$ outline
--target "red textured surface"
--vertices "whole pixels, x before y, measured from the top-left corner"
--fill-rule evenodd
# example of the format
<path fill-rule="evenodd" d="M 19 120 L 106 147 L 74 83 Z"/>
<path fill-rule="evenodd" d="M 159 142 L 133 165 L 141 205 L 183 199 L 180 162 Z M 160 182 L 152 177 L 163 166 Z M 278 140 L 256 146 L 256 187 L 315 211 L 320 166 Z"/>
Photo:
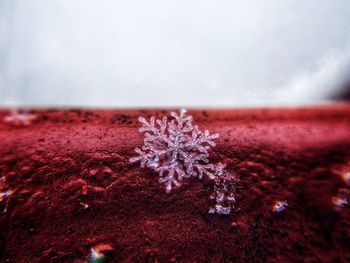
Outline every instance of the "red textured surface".
<path fill-rule="evenodd" d="M 350 262 L 350 216 L 348 208 L 337 208 L 331 201 L 340 189 L 349 187 L 341 177 L 342 173 L 350 169 L 350 105 L 342 105 L 305 109 L 219 110 L 190 110 L 195 122 L 202 129 L 206 128 L 221 135 L 217 145 L 211 153 L 211 162 L 225 162 L 229 172 L 236 173 L 240 180 L 237 196 L 237 211 L 231 216 L 208 215 L 209 198 L 212 188 L 211 181 L 185 180 L 182 187 L 166 194 L 155 173 L 128 162 L 136 146 L 142 145 L 142 135 L 138 133 L 137 116 L 167 115 L 169 111 L 105 110 L 32 110 L 37 117 L 29 126 L 18 126 L 0 121 L 0 167 L 1 175 L 6 177 L 8 185 L 14 192 L 9 199 L 7 212 L 0 215 L 0 262 L 86 262 L 91 246 L 112 247 L 105 262 L 329 262 Z M 284 213 L 277 214 L 272 211 L 273 203 L 279 200 L 287 200 L 289 205 Z M 8 112 L 3 109 L 0 113 L 1 121 Z M 89 204 L 85 210 L 82 203 Z"/>

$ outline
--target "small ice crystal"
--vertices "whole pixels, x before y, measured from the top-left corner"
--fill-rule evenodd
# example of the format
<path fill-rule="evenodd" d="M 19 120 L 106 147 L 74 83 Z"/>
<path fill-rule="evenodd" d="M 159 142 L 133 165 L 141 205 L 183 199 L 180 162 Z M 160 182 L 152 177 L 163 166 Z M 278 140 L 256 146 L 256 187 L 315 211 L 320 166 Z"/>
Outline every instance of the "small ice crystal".
<path fill-rule="evenodd" d="M 102 254 L 100 251 L 99 251 L 93 248 L 91 248 L 90 260 L 93 261 L 91 260 L 95 260 L 99 259 L 104 258 L 103 252 Z"/>
<path fill-rule="evenodd" d="M 220 164 L 217 167 L 216 177 L 214 180 L 214 191 L 211 195 L 210 198 L 215 201 L 215 205 L 209 208 L 209 213 L 226 214 L 230 214 L 235 207 L 236 198 L 235 200 L 236 185 L 238 181 L 237 177 L 228 174 L 224 168 L 224 165 Z"/>
<path fill-rule="evenodd" d="M 9 191 L 0 192 L 0 201 L 2 201 L 6 198 L 10 196 L 12 193 L 12 191 L 11 190 L 7 190 Z"/>
<path fill-rule="evenodd" d="M 347 199 L 339 197 L 333 197 L 332 200 L 333 204 L 337 206 L 337 207 L 344 208 L 348 207 L 349 204 Z"/>
<path fill-rule="evenodd" d="M 105 257 L 105 253 L 113 250 L 113 248 L 110 244 L 106 243 L 104 243 L 96 245 L 90 249 L 90 253 L 88 261 L 88 263 L 100 263 L 104 262 Z"/>
<path fill-rule="evenodd" d="M 3 209 L 3 213 L 4 211 L 6 214 L 8 205 L 10 195 L 14 194 L 13 193 L 13 191 L 8 189 L 7 190 L 8 186 L 6 184 L 6 178 L 4 177 L 0 177 L 0 202 L 1 202 L 5 201 L 5 205 Z"/>
<path fill-rule="evenodd" d="M 186 116 L 186 110 L 181 109 L 179 113 L 171 112 L 172 119 L 169 121 L 165 116 L 160 120 L 152 116 L 148 122 L 144 117 L 139 117 L 139 121 L 144 125 L 138 130 L 144 134 L 144 144 L 141 149 L 136 147 L 135 152 L 139 155 L 130 159 L 130 162 L 140 162 L 141 167 L 147 167 L 152 169 L 159 173 L 159 182 L 165 184 L 166 192 L 171 192 L 173 186 L 179 187 L 183 178 L 197 177 L 201 180 L 205 176 L 211 179 L 216 179 L 215 173 L 217 169 L 216 165 L 209 163 L 209 152 L 210 148 L 215 146 L 214 140 L 220 136 L 216 133 L 210 134 L 208 130 L 200 131 L 197 125 L 192 126 L 192 116 Z"/>
<path fill-rule="evenodd" d="M 342 189 L 339 189 L 338 193 L 336 196 L 332 197 L 332 201 L 335 206 L 339 208 L 345 208 L 349 207 L 350 203 L 350 190 L 349 190 L 345 188 L 340 188 Z"/>
<path fill-rule="evenodd" d="M 208 213 L 210 214 L 214 214 L 216 212 L 216 208 L 214 207 L 210 207 Z"/>
<path fill-rule="evenodd" d="M 7 187 L 6 183 L 6 179 L 3 175 L 3 177 L 0 177 L 0 201 L 2 201 L 6 198 L 10 196 L 12 193 L 12 191 L 10 190 L 5 190 Z"/>
<path fill-rule="evenodd" d="M 231 213 L 231 207 L 224 207 L 218 204 L 216 204 L 215 207 L 215 212 L 218 214 L 222 214 L 226 215 Z"/>
<path fill-rule="evenodd" d="M 273 206 L 273 212 L 278 213 L 280 213 L 284 211 L 288 206 L 288 204 L 286 200 L 282 201 L 276 201 L 274 205 Z"/>
<path fill-rule="evenodd" d="M 36 117 L 35 115 L 31 114 L 24 110 L 23 110 L 14 109 L 10 111 L 9 115 L 5 116 L 3 120 L 4 120 L 4 122 L 10 123 L 17 126 L 23 125 L 25 126 L 31 124 L 31 123 Z"/>
<path fill-rule="evenodd" d="M 87 203 L 81 202 L 80 201 L 80 205 L 84 208 L 82 209 L 86 209 L 90 207 L 89 206 Z"/>

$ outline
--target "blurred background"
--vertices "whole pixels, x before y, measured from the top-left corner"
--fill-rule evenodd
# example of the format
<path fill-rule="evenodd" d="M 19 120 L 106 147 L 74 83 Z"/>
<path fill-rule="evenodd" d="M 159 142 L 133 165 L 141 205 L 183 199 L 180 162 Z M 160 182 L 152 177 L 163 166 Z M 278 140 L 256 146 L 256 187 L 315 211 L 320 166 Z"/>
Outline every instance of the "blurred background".
<path fill-rule="evenodd" d="M 249 0 L 179 0 L 175 1 L 155 0 L 144 1 L 140 0 L 119 1 L 115 0 L 0 0 L 0 106 L 64 106 L 123 107 L 187 106 L 198 107 L 242 107 L 311 105 L 349 99 L 350 94 L 350 0 L 305 1 L 301 0 Z"/>

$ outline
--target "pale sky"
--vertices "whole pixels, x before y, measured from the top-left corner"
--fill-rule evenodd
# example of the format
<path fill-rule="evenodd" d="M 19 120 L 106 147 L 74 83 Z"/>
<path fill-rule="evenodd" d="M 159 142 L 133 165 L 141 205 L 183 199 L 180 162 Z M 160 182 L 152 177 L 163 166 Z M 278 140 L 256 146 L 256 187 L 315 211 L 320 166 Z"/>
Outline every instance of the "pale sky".
<path fill-rule="evenodd" d="M 111 0 L 0 0 L 0 106 L 89 106 L 108 107 L 179 106 L 198 107 L 202 106 L 223 107 L 293 105 L 317 104 L 325 102 L 327 97 L 337 91 L 343 82 L 350 79 L 350 0 L 269 0 L 265 1 L 257 0 L 179 0 L 175 1 Z"/>

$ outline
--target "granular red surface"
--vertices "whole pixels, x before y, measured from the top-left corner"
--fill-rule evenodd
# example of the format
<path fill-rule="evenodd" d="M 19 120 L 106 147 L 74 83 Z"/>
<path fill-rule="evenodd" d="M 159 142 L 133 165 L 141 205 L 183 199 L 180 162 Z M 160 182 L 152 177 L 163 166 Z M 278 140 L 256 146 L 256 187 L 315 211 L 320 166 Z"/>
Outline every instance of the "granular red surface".
<path fill-rule="evenodd" d="M 167 110 L 30 110 L 37 117 L 28 125 L 17 125 L 2 121 L 8 112 L 4 109 L 0 113 L 0 172 L 6 179 L 6 188 L 14 191 L 8 199 L 7 210 L 0 215 L 0 262 L 86 262 L 92 246 L 107 247 L 109 251 L 105 262 L 350 262 L 350 214 L 346 204 L 349 187 L 344 177 L 350 170 L 350 105 L 337 105 L 314 108 L 294 109 L 218 110 L 189 110 L 200 128 L 219 133 L 218 145 L 211 152 L 211 162 L 224 162 L 229 172 L 237 175 L 240 179 L 237 191 L 237 210 L 230 216 L 208 214 L 209 198 L 213 185 L 209 180 L 186 179 L 181 186 L 167 195 L 153 170 L 139 168 L 137 164 L 130 164 L 128 159 L 135 155 L 134 148 L 142 145 L 143 137 L 138 131 L 140 125 L 136 118 L 141 115 L 147 117 L 169 115 Z M 288 207 L 281 213 L 272 212 L 275 201 L 288 201 Z M 337 200 L 344 200 L 343 207 L 337 206 Z M 336 199 L 341 193 L 345 193 L 345 197 Z M 4 199 L 1 203 L 1 211 L 5 205 Z"/>

